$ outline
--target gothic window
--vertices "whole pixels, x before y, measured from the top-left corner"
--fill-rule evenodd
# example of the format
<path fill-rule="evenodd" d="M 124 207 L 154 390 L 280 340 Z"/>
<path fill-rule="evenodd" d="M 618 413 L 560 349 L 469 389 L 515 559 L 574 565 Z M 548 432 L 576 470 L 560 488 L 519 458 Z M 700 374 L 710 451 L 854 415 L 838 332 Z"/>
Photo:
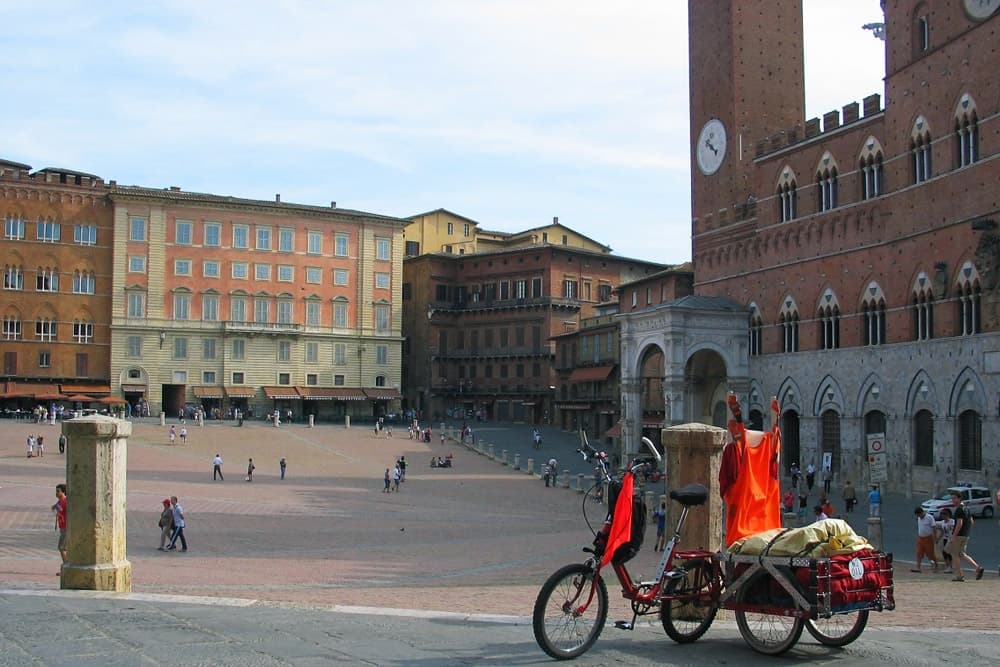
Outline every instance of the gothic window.
<path fill-rule="evenodd" d="M 779 207 L 778 216 L 780 222 L 787 222 L 797 217 L 797 190 L 795 177 L 790 168 L 786 167 L 783 172 L 777 186 L 776 198 Z"/>
<path fill-rule="evenodd" d="M 916 119 L 912 133 L 910 145 L 913 181 L 916 185 L 930 179 L 932 174 L 931 137 L 928 122 L 921 116 Z"/>
<path fill-rule="evenodd" d="M 980 279 L 977 271 L 973 264 L 967 261 L 962 267 L 957 283 L 957 320 L 959 324 L 958 334 L 964 336 L 976 334 L 981 332 L 981 292 Z"/>
<path fill-rule="evenodd" d="M 819 332 L 820 350 L 836 349 L 840 348 L 840 333 L 839 329 L 840 315 L 839 304 L 832 290 L 828 288 L 824 293 L 817 314 Z"/>
<path fill-rule="evenodd" d="M 934 440 L 934 424 L 932 412 L 926 410 L 921 410 L 916 413 L 913 420 L 914 442 L 914 466 L 932 466 L 934 462 L 933 450 Z"/>
<path fill-rule="evenodd" d="M 982 417 L 973 410 L 966 410 L 959 415 L 959 467 L 964 470 L 980 470 L 982 466 Z"/>
<path fill-rule="evenodd" d="M 875 282 L 871 282 L 866 289 L 861 303 L 862 317 L 862 335 L 863 345 L 870 346 L 880 345 L 886 343 L 886 306 L 884 296 L 880 287 Z"/>
<path fill-rule="evenodd" d="M 979 159 L 979 144 L 978 117 L 975 103 L 968 94 L 963 94 L 956 111 L 955 124 L 956 166 L 960 168 L 970 165 Z"/>
<path fill-rule="evenodd" d="M 840 415 L 834 410 L 830 409 L 823 412 L 821 418 L 821 439 L 822 453 L 831 453 L 831 468 L 836 474 L 839 470 L 841 443 L 841 434 Z"/>
<path fill-rule="evenodd" d="M 830 210 L 838 206 L 838 172 L 836 164 L 829 153 L 825 153 L 816 174 L 818 210 L 821 212 Z"/>
<path fill-rule="evenodd" d="M 859 164 L 859 170 L 861 189 L 860 195 L 862 200 L 871 199 L 884 194 L 884 179 L 883 156 L 880 144 L 873 137 L 869 137 L 861 154 Z"/>
<path fill-rule="evenodd" d="M 799 351 L 799 315 L 797 307 L 793 299 L 788 295 L 783 304 L 779 316 L 779 323 L 782 333 L 782 352 L 789 353 Z"/>
<path fill-rule="evenodd" d="M 931 282 L 925 272 L 919 272 L 913 287 L 912 303 L 913 319 L 913 340 L 928 340 L 933 338 L 934 295 Z"/>
<path fill-rule="evenodd" d="M 750 309 L 751 309 L 749 325 L 749 356 L 758 356 L 762 354 L 762 338 L 763 322 L 758 308 L 755 304 L 751 304 Z"/>

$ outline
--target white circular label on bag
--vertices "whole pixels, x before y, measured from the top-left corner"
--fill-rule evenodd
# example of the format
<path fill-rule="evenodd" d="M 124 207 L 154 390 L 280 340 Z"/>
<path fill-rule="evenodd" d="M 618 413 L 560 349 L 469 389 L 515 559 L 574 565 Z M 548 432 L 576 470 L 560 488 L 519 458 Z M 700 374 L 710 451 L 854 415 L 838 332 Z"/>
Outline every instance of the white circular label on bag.
<path fill-rule="evenodd" d="M 864 574 L 864 566 L 860 559 L 854 557 L 849 563 L 848 567 L 850 575 L 854 580 L 861 580 Z"/>

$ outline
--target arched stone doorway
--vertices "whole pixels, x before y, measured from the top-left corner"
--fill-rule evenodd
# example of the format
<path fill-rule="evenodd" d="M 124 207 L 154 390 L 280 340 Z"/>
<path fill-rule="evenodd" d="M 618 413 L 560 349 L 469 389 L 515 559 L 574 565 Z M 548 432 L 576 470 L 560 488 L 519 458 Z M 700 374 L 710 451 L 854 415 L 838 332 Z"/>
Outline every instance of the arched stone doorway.
<path fill-rule="evenodd" d="M 690 409 L 688 421 L 702 423 L 725 428 L 728 421 L 728 414 L 726 401 L 728 392 L 731 387 L 725 360 L 717 351 L 710 349 L 701 349 L 693 354 L 688 360 L 685 369 L 687 403 Z M 739 396 L 745 401 L 746 396 Z"/>
<path fill-rule="evenodd" d="M 641 429 L 641 435 L 647 437 L 658 447 L 660 446 L 660 433 L 665 423 L 665 406 L 663 382 L 664 374 L 664 355 L 658 346 L 649 346 L 644 353 L 640 365 L 640 402 L 642 414 Z"/>

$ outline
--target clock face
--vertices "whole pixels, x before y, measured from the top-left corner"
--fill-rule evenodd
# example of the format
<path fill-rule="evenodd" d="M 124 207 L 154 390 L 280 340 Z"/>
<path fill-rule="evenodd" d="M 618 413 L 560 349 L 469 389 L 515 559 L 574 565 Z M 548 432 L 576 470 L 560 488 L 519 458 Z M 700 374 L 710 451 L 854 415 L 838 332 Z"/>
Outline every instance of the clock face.
<path fill-rule="evenodd" d="M 699 134 L 695 149 L 697 165 L 704 175 L 711 175 L 717 172 L 725 157 L 727 145 L 726 132 L 723 123 L 718 119 L 713 118 L 706 122 Z"/>
<path fill-rule="evenodd" d="M 983 20 L 990 17 L 1000 6 L 1000 0 L 964 0 L 964 4 L 965 10 L 969 17 L 975 20 Z"/>

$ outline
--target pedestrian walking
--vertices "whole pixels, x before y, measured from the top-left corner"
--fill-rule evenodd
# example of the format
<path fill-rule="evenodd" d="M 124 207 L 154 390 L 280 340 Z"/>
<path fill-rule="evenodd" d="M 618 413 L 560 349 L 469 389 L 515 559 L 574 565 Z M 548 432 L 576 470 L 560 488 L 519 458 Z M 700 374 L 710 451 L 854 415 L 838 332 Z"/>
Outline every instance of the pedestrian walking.
<path fill-rule="evenodd" d="M 551 486 L 555 487 L 557 482 L 558 468 L 558 462 L 554 457 L 549 460 L 548 464 L 551 482 Z"/>
<path fill-rule="evenodd" d="M 666 518 L 667 514 L 665 502 L 661 502 L 661 505 L 654 511 L 653 516 L 657 523 L 656 541 L 654 547 L 654 551 L 662 551 L 665 546 L 665 540 Z"/>
<path fill-rule="evenodd" d="M 398 464 L 400 471 L 400 481 L 405 483 L 406 473 L 406 469 L 407 465 L 405 459 L 405 455 L 400 457 Z"/>
<path fill-rule="evenodd" d="M 36 439 L 36 444 L 37 452 L 39 457 L 44 457 L 44 438 L 42 435 L 38 435 Z"/>
<path fill-rule="evenodd" d="M 851 514 L 857 502 L 856 489 L 848 479 L 844 484 L 842 495 L 845 503 L 846 511 Z"/>
<path fill-rule="evenodd" d="M 285 457 L 281 457 L 279 461 L 280 475 L 280 479 L 283 480 L 285 479 L 286 467 L 287 466 Z"/>
<path fill-rule="evenodd" d="M 67 440 L 65 434 L 60 434 L 58 441 L 58 446 L 60 454 L 64 454 L 66 450 Z"/>
<path fill-rule="evenodd" d="M 932 516 L 925 512 L 923 508 L 918 506 L 914 511 L 917 525 L 916 558 L 915 567 L 911 569 L 912 572 L 921 573 L 921 564 L 924 557 L 931 561 L 932 565 L 932 572 L 937 572 L 938 568 L 938 561 L 935 554 L 934 537 L 935 522 Z"/>
<path fill-rule="evenodd" d="M 391 487 L 390 489 L 392 479 L 389 468 L 386 468 L 384 476 L 384 486 L 383 493 L 391 493 Z"/>
<path fill-rule="evenodd" d="M 797 463 L 793 463 L 790 468 L 791 485 L 793 489 L 797 489 L 799 482 L 801 478 L 801 472 L 799 467 Z"/>
<path fill-rule="evenodd" d="M 951 509 L 947 508 L 943 508 L 939 514 L 939 519 L 935 525 L 938 542 L 936 549 L 940 549 L 944 562 L 944 573 L 953 573 L 953 557 L 948 546 L 952 538 L 955 523 Z"/>
<path fill-rule="evenodd" d="M 832 481 L 833 476 L 831 467 L 827 466 L 823 473 L 823 480 L 824 492 L 828 494 L 830 493 Z"/>
<path fill-rule="evenodd" d="M 811 491 L 814 485 L 815 480 L 816 468 L 814 464 L 810 463 L 807 467 L 806 472 L 806 482 L 808 490 Z"/>
<path fill-rule="evenodd" d="M 878 485 L 872 485 L 871 490 L 868 495 L 869 509 L 869 517 L 880 517 L 880 509 L 882 500 Z"/>
<path fill-rule="evenodd" d="M 161 530 L 160 537 L 159 551 L 165 551 L 167 543 L 171 536 L 174 528 L 173 515 L 173 509 L 171 504 L 171 500 L 168 498 L 162 501 L 163 506 L 158 524 Z"/>
<path fill-rule="evenodd" d="M 186 427 L 187 426 L 182 426 L 179 433 L 182 444 L 182 445 L 186 444 L 186 440 L 188 435 L 188 431 Z"/>
<path fill-rule="evenodd" d="M 28 435 L 26 439 L 27 454 L 27 458 L 32 458 L 34 455 L 35 443 L 35 439 L 33 435 Z"/>
<path fill-rule="evenodd" d="M 255 466 L 252 458 L 249 458 L 248 463 L 247 469 L 247 473 L 245 481 L 249 482 L 253 482 L 253 473 L 255 469 Z"/>
<path fill-rule="evenodd" d="M 66 484 L 62 483 L 56 485 L 55 490 L 57 501 L 52 507 L 52 511 L 55 512 L 56 524 L 56 529 L 59 533 L 57 547 L 63 564 L 67 562 L 67 548 L 66 544 L 67 524 L 67 509 L 68 505 L 67 490 Z"/>
<path fill-rule="evenodd" d="M 176 430 L 174 425 L 171 425 L 169 429 L 168 436 L 169 442 L 171 445 L 175 445 L 176 435 Z"/>
<path fill-rule="evenodd" d="M 960 582 L 965 580 L 962 566 L 963 560 L 973 567 L 976 580 L 983 579 L 984 569 L 966 551 L 974 522 L 970 508 L 962 504 L 961 494 L 957 491 L 951 491 L 951 498 L 955 524 L 952 538 L 949 544 L 952 556 L 952 562 L 955 574 L 953 581 Z"/>
<path fill-rule="evenodd" d="M 181 551 L 186 552 L 188 548 L 184 531 L 186 523 L 185 515 L 183 509 L 176 496 L 171 496 L 173 522 L 174 526 L 170 542 L 166 550 L 169 551 L 175 550 L 178 537 L 182 546 Z"/>
<path fill-rule="evenodd" d="M 398 492 L 401 479 L 401 472 L 398 461 L 393 470 L 393 487 L 394 491 Z"/>
<path fill-rule="evenodd" d="M 222 470 L 223 458 L 217 453 L 213 460 L 213 482 L 217 479 L 220 481 L 224 481 Z"/>

